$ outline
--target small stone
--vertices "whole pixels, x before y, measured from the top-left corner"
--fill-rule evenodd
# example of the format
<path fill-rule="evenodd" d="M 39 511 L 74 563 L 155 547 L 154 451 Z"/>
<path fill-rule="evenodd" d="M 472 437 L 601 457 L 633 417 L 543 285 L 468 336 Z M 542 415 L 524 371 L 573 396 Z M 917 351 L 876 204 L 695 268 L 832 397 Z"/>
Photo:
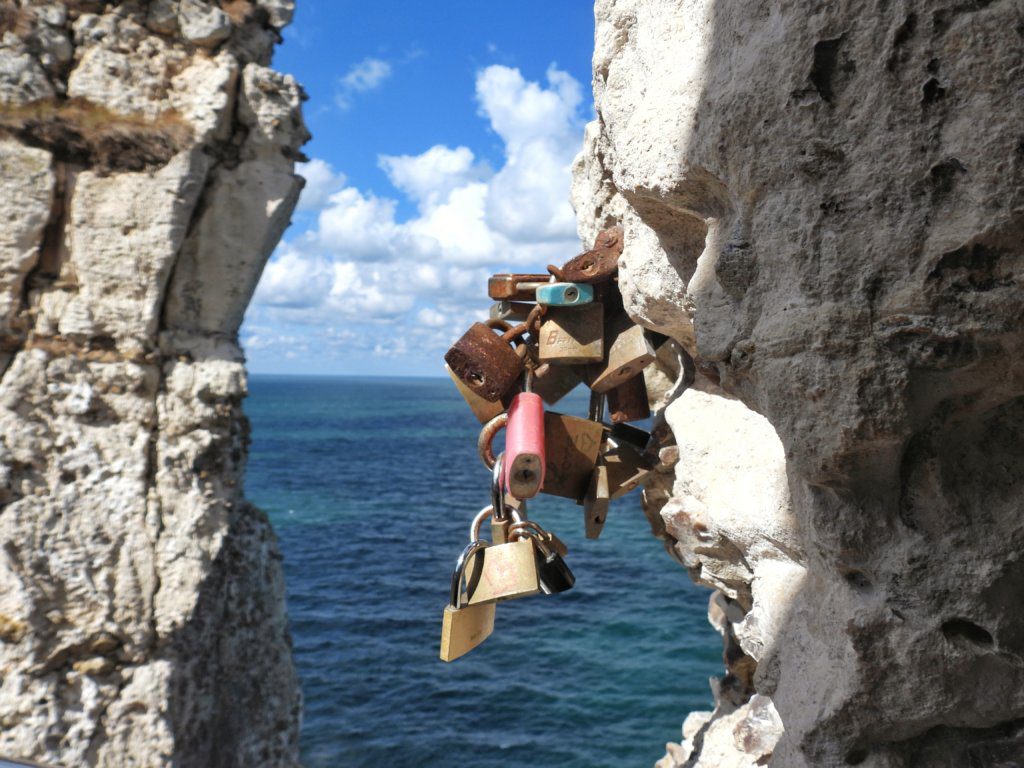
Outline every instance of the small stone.
<path fill-rule="evenodd" d="M 205 47 L 213 47 L 228 37 L 231 31 L 231 22 L 229 17 L 219 8 L 204 3 L 199 0 L 181 0 L 178 13 L 178 23 L 183 37 L 193 43 Z"/>

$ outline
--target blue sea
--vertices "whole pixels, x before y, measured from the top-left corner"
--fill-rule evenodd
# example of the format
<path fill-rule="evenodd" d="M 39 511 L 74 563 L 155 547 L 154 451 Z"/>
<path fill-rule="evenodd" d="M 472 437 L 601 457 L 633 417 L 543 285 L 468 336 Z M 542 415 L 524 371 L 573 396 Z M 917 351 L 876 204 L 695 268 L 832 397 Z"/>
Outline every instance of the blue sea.
<path fill-rule="evenodd" d="M 638 491 L 614 503 L 601 539 L 585 540 L 581 508 L 566 500 L 543 496 L 530 503 L 529 514 L 566 541 L 577 585 L 568 592 L 499 604 L 493 636 L 470 654 L 448 665 L 438 659 L 440 628 L 454 561 L 466 542 L 469 521 L 489 500 L 489 476 L 475 450 L 479 426 L 448 379 L 253 377 L 245 408 L 253 426 L 246 495 L 271 515 L 283 554 L 294 653 L 303 691 L 302 763 L 308 768 L 411 766 L 610 768 L 652 765 L 663 753 L 664 741 L 679 741 L 681 723 L 688 710 L 711 708 L 708 678 L 721 672 L 721 640 L 705 619 L 708 591 L 693 585 L 652 534 L 639 506 Z M 586 399 L 574 392 L 557 410 L 585 416 Z"/>

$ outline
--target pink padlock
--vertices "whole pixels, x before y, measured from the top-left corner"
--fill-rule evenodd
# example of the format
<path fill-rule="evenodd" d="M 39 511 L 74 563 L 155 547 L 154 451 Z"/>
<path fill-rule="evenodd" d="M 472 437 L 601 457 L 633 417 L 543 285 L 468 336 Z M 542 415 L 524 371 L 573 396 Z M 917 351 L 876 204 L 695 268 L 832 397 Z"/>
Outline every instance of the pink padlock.
<path fill-rule="evenodd" d="M 536 496 L 543 484 L 546 460 L 544 426 L 544 405 L 541 396 L 530 392 L 522 392 L 514 396 L 509 407 L 505 438 L 505 452 L 503 484 L 510 494 L 517 499 L 527 499 Z"/>

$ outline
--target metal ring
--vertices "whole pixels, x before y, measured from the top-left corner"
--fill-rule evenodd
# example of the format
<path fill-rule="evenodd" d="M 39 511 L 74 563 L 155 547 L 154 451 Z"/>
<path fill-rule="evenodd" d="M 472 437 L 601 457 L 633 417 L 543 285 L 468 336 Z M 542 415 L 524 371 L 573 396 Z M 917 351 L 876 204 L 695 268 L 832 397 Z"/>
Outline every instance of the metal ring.
<path fill-rule="evenodd" d="M 496 463 L 496 459 L 493 452 L 492 445 L 496 433 L 507 425 L 508 417 L 507 411 L 499 414 L 486 423 L 481 429 L 478 441 L 478 452 L 485 466 L 489 469 L 493 469 Z"/>
<path fill-rule="evenodd" d="M 552 278 L 551 282 L 566 282 L 565 278 L 564 273 L 561 268 L 555 266 L 555 265 L 550 264 L 546 266 L 548 271 L 551 274 Z"/>
<path fill-rule="evenodd" d="M 504 320 L 499 318 L 490 318 L 483 323 L 493 330 L 500 330 L 504 333 L 512 329 L 511 324 Z"/>
<path fill-rule="evenodd" d="M 541 317 L 546 313 L 547 309 L 544 305 L 537 304 L 530 312 L 524 324 L 531 335 L 535 340 L 539 339 L 539 330 Z"/>
<path fill-rule="evenodd" d="M 523 342 L 522 337 L 530 331 L 529 324 L 529 317 L 532 316 L 534 310 L 531 310 L 531 313 L 528 317 L 527 322 L 522 323 L 511 328 L 503 333 L 502 338 L 504 341 L 512 343 L 518 341 Z"/>

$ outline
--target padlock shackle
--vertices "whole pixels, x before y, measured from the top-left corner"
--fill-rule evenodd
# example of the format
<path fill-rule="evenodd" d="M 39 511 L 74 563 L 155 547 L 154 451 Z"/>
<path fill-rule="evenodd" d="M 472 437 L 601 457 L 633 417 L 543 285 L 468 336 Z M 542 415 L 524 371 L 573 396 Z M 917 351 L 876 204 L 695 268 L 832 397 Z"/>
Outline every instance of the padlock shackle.
<path fill-rule="evenodd" d="M 478 439 L 478 452 L 485 466 L 489 469 L 493 469 L 495 465 L 496 461 L 493 451 L 492 444 L 495 436 L 498 431 L 506 427 L 508 419 L 508 412 L 502 412 L 486 423 L 481 429 Z"/>
<path fill-rule="evenodd" d="M 505 502 L 505 495 L 502 482 L 503 472 L 503 465 L 505 454 L 504 452 L 497 457 L 492 471 L 491 492 L 491 503 L 495 520 L 505 520 L 509 517 Z"/>
<path fill-rule="evenodd" d="M 532 538 L 534 543 L 546 557 L 551 551 L 547 545 L 544 537 L 545 531 L 534 521 L 525 519 L 514 523 L 509 528 L 509 539 L 514 541 L 524 538 Z"/>
<path fill-rule="evenodd" d="M 481 529 L 484 520 L 494 515 L 495 509 L 494 505 L 488 505 L 475 515 L 470 526 L 470 542 L 481 542 Z"/>
<path fill-rule="evenodd" d="M 450 595 L 450 605 L 455 608 L 459 608 L 460 597 L 461 593 L 461 585 L 466 567 L 470 558 L 478 552 L 484 549 L 488 546 L 486 542 L 478 540 L 470 542 L 462 552 L 457 560 L 453 574 Z"/>

